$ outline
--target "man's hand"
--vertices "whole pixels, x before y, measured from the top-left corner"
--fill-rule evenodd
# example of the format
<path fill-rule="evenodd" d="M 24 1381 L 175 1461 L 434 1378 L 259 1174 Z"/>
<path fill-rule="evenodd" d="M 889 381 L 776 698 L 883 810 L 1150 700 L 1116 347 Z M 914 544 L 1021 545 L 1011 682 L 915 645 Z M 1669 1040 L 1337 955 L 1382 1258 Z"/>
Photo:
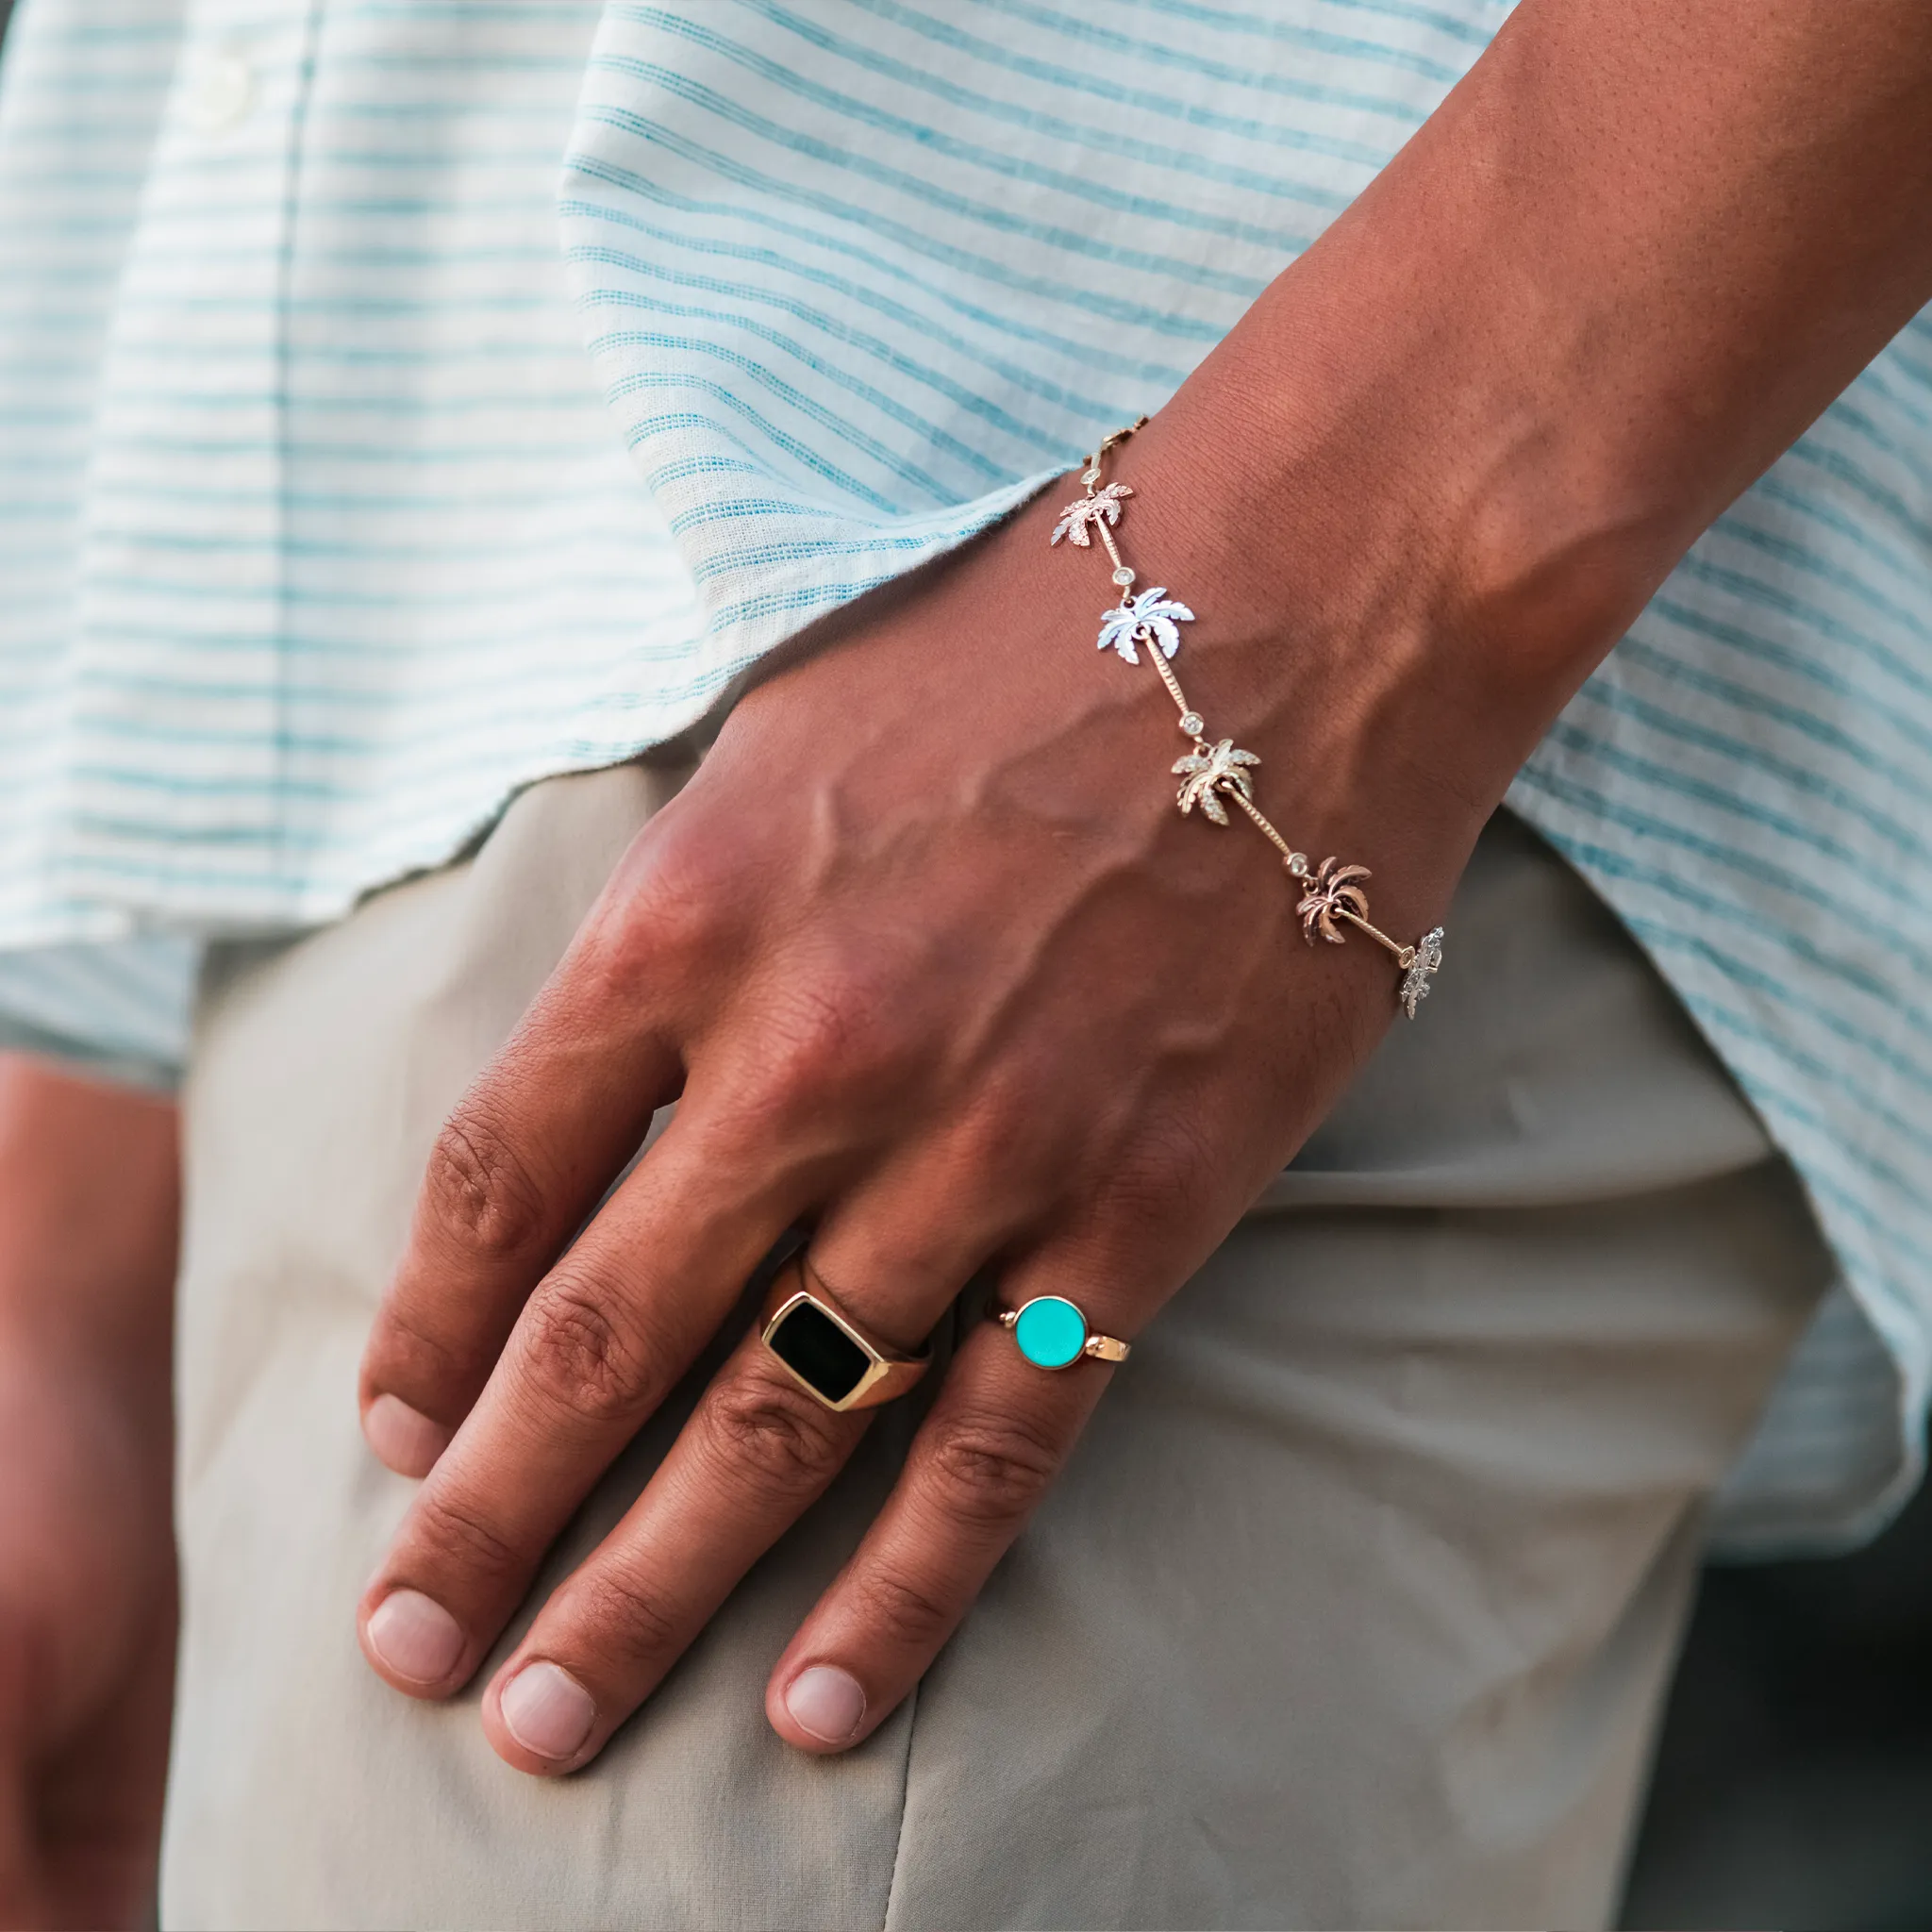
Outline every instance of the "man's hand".
<path fill-rule="evenodd" d="M 178 1190 L 174 1107 L 158 1100 L 69 1077 L 19 1058 L 0 1055 L 0 1926 L 132 1927 L 151 1922 L 173 1685 L 175 1607 L 171 1498 L 170 1337 Z"/>
<path fill-rule="evenodd" d="M 458 1424 L 363 1603 L 364 1647 L 398 1689 L 439 1696 L 462 1684 L 496 1638 L 571 1511 L 694 1358 L 787 1228 L 810 1224 L 812 1264 L 847 1307 L 891 1346 L 915 1348 L 977 1269 L 997 1266 L 1006 1301 L 1066 1294 L 1106 1333 L 1134 1337 L 1320 1119 L 1396 1011 L 1393 962 L 1371 942 L 1308 948 L 1293 916 L 1298 891 L 1253 828 L 1177 814 L 1171 763 L 1188 746 L 1156 674 L 1094 647 L 1110 591 L 1104 561 L 1047 546 L 1057 496 L 870 614 L 857 634 L 748 697 L 687 790 L 639 838 L 544 992 L 439 1141 L 409 1246 L 366 1357 L 370 1438 L 398 1466 L 422 1474 Z M 533 1772 L 581 1765 L 651 1690 L 743 1574 L 834 1476 L 868 1421 L 820 1407 L 747 1336 L 625 1523 L 550 1602 L 485 1699 L 485 1724 L 502 1754 Z M 1178 664 L 1197 703 L 1260 753 L 1258 797 L 1299 844 L 1373 862 L 1375 916 L 1406 934 L 1435 923 L 1488 805 L 1434 778 L 1354 631 L 1281 647 L 1255 572 L 1236 573 L 1231 543 L 1190 516 L 1190 475 L 1173 443 L 1151 431 L 1120 458 L 1136 492 L 1123 534 L 1149 571 L 1203 609 Z M 1111 1372 L 1094 1361 L 1043 1374 L 990 1324 L 959 1348 L 891 1503 L 774 1673 L 771 1720 L 801 1747 L 835 1749 L 866 1735 L 917 1681 L 1068 1454 Z M 638 1143 L 654 1108 L 681 1095 L 675 1122 L 564 1257 L 558 1254 Z"/>
<path fill-rule="evenodd" d="M 1095 653 L 1106 577 L 1045 543 L 1058 495 L 917 582 L 859 607 L 837 644 L 747 698 L 688 791 L 640 837 L 550 984 L 445 1130 L 363 1372 L 365 1428 L 392 1466 L 429 1476 L 360 1607 L 365 1651 L 399 1690 L 442 1697 L 475 1672 L 570 1512 L 696 1356 L 774 1241 L 803 1223 L 824 1281 L 886 1342 L 916 1345 L 975 1270 L 993 1267 L 1006 1302 L 1066 1293 L 1105 1331 L 1132 1338 L 1321 1118 L 1393 1012 L 1389 960 L 1367 941 L 1308 952 L 1267 847 L 1173 810 L 1174 715 L 1153 676 Z M 1932 42 L 1922 0 L 1525 1 L 1467 79 L 1359 201 L 1276 284 L 1122 458 L 1133 559 L 1197 609 L 1178 669 L 1212 725 L 1257 754 L 1260 805 L 1302 850 L 1370 864 L 1376 922 L 1407 938 L 1437 921 L 1477 828 L 1547 722 L 1697 534 L 1932 293 Z M 865 1423 L 817 1408 L 746 1339 L 626 1519 L 549 1601 L 485 1695 L 484 1724 L 512 1764 L 547 1773 L 582 1765 L 649 1692 L 747 1568 L 832 1478 Z M 1038 1372 L 990 1326 L 964 1341 L 882 1515 L 775 1667 L 771 1722 L 804 1749 L 839 1749 L 865 1736 L 918 1679 L 1067 1455 L 1109 1371 Z M 676 1120 L 568 1253 L 564 1247 L 667 1100 Z"/>

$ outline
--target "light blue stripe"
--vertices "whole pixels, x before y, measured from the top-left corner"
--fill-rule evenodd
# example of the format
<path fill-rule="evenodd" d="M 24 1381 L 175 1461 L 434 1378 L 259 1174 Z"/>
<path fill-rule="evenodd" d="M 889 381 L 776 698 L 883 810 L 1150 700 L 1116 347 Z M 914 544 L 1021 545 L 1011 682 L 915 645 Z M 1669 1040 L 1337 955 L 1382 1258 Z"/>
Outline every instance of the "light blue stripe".
<path fill-rule="evenodd" d="M 769 0 L 737 0 L 765 25 L 776 25 L 823 52 L 914 92 L 932 95 L 959 109 L 964 125 L 1003 124 L 1105 156 L 1110 164 L 1120 145 L 1118 128 L 1094 126 L 1055 115 L 1045 116 L 1019 103 L 962 87 L 944 76 L 922 71 L 844 36 L 833 34 Z M 925 124 L 882 111 L 857 98 L 837 93 L 733 39 L 658 8 L 626 8 L 629 15 L 724 57 L 762 79 L 849 119 L 897 136 L 921 148 L 935 147 L 935 132 Z M 1214 160 L 1199 152 L 1156 144 L 1142 138 L 1136 142 L 1139 160 L 1244 193 L 1299 200 L 1333 213 L 1346 206 L 1351 195 L 1332 188 Z M 935 149 L 996 172 L 1016 173 L 1012 159 L 981 143 L 953 141 Z M 1366 173 L 1387 161 L 1388 152 L 1347 142 L 1320 146 L 1304 136 L 1299 144 L 1352 160 Z M 1082 198 L 1094 198 L 1100 185 L 1077 174 L 1055 171 L 1049 179 Z M 1134 201 L 1112 197 L 1108 205 L 1147 218 L 1151 210 Z M 1152 216 L 1197 225 L 1198 212 L 1182 208 Z"/>
<path fill-rule="evenodd" d="M 631 75 L 704 111 L 735 131 L 757 138 L 800 158 L 893 191 L 998 233 L 1017 236 L 1124 270 L 1167 275 L 1249 300 L 1264 284 L 1252 275 L 1231 275 L 1138 246 L 1107 243 L 1076 228 L 1046 225 L 921 175 L 786 125 L 665 67 L 605 57 L 595 66 Z M 1126 196 L 1077 175 L 1063 175 L 976 144 L 954 142 L 930 134 L 917 144 L 1034 187 L 1058 188 L 1094 205 L 1135 217 L 1214 234 L 1287 257 L 1307 247 L 1309 235 L 1265 228 L 1250 223 L 1191 211 L 1152 196 Z M 605 107 L 597 116 L 632 132 L 663 139 L 662 125 L 637 114 Z M 869 121 L 874 131 L 900 131 L 909 125 L 851 101 L 841 112 Z"/>
<path fill-rule="evenodd" d="M 1029 325 L 920 279 L 908 269 L 849 241 L 764 214 L 741 215 L 723 204 L 695 203 L 659 192 L 639 179 L 638 199 L 700 220 L 744 222 L 821 251 L 853 260 L 874 276 L 893 280 L 939 304 L 964 322 L 984 327 L 1000 341 L 1031 344 L 1077 360 L 1091 361 L 1091 344 L 1077 338 Z M 700 249 L 660 225 L 646 224 L 634 211 L 608 209 L 594 203 L 565 197 L 559 210 L 565 221 L 591 222 L 646 235 L 668 249 L 682 246 L 707 259 L 713 258 L 757 262 L 782 275 L 831 291 L 858 302 L 862 285 L 804 260 L 762 246 L 708 238 Z M 1120 375 L 1164 391 L 1178 386 L 1186 372 L 1170 365 L 1125 359 L 1116 367 Z M 914 339 L 925 337 L 933 325 L 910 309 L 874 300 L 866 306 L 902 325 Z M 579 245 L 566 249 L 566 260 L 576 261 L 592 252 Z"/>
<path fill-rule="evenodd" d="M 1815 936 L 1769 912 L 1765 898 L 1741 898 L 1748 886 L 1730 882 L 1724 891 L 1701 891 L 1681 874 L 1663 873 L 1599 843 L 1588 847 L 1588 869 L 1602 881 L 1639 879 L 1653 890 L 1676 899 L 1695 917 L 1685 920 L 1686 931 L 1706 931 L 1730 923 L 1754 932 L 1793 959 L 1794 975 L 1827 977 L 1900 1013 L 1906 1027 L 1932 1041 L 1932 1018 L 1915 1007 L 1897 1007 L 1890 981 L 1836 953 Z M 1701 860 L 1759 885 L 1795 889 L 1797 875 L 1666 819 L 1622 804 L 1602 791 L 1560 776 L 1533 760 L 1518 775 L 1514 793 L 1538 792 L 1570 806 L 1579 806 L 1599 824 L 1602 834 L 1627 832 L 1639 853 L 1651 844 Z M 1878 936 L 1890 947 L 1896 936 L 1880 929 Z M 1567 849 L 1579 843 L 1565 838 Z"/>
<path fill-rule="evenodd" d="M 892 0 L 849 0 L 849 4 L 875 18 L 910 30 L 948 49 L 1025 79 L 1045 82 L 1063 97 L 1093 99 L 1203 130 L 1327 157 L 1371 168 L 1383 166 L 1393 148 L 1332 139 L 1284 121 L 1224 114 L 1179 98 L 1172 89 L 1124 85 L 1108 72 L 1035 58 L 987 37 L 964 32 L 950 19 L 940 18 Z M 1388 116 L 1402 122 L 1405 134 L 1416 117 L 1408 102 L 1315 85 L 1291 75 L 1273 76 L 1273 91 L 1296 101 Z M 824 30 L 807 22 L 801 29 L 795 8 L 772 7 L 769 0 L 740 0 L 794 30 L 824 36 Z M 944 95 L 941 76 L 927 73 L 926 91 Z"/>
<path fill-rule="evenodd" d="M 712 167 L 719 175 L 780 200 L 850 224 L 858 230 L 887 239 L 934 261 L 1073 308 L 1083 308 L 1106 318 L 1203 342 L 1218 340 L 1222 330 L 1174 312 L 1116 298 L 1075 281 L 1061 282 L 1014 273 L 997 258 L 957 247 L 938 237 L 832 195 L 791 187 L 660 128 L 648 138 L 681 157 Z M 641 179 L 634 172 L 608 164 L 576 151 L 567 160 L 571 173 L 622 189 Z M 614 116 L 593 108 L 587 116 L 641 134 L 644 126 L 636 115 Z M 1259 292 L 1251 283 L 1248 293 Z"/>
<path fill-rule="evenodd" d="M 580 264 L 611 267 L 629 275 L 662 280 L 676 288 L 705 291 L 749 304 L 771 307 L 835 341 L 855 347 L 889 371 L 935 392 L 1006 434 L 1043 448 L 1063 448 L 1024 420 L 891 342 L 859 330 L 822 309 L 746 284 L 701 275 L 674 272 L 635 256 L 608 249 L 575 249 L 567 258 Z M 968 357 L 1012 387 L 1110 427 L 1114 413 L 1099 398 L 1080 396 L 1004 360 L 976 351 L 955 335 L 922 328 L 922 341 L 937 334 L 941 344 Z M 692 315 L 731 324 L 740 320 L 728 311 L 681 307 L 628 290 L 611 290 L 584 304 L 588 313 L 601 304 L 675 315 Z M 592 354 L 649 345 L 652 338 L 643 332 L 608 330 L 591 341 Z M 908 310 L 863 297 L 866 307 L 898 310 L 891 319 L 903 325 L 913 321 Z M 746 320 L 742 325 L 779 346 L 787 340 Z"/>
<path fill-rule="evenodd" d="M 1085 8 L 1074 14 L 1034 4 L 1030 0 L 983 0 L 983 9 L 1057 30 L 1070 38 L 1103 47 L 1128 58 L 1141 55 L 1156 71 L 1169 66 L 1241 85 L 1266 87 L 1276 77 L 1266 66 L 1208 60 L 1178 45 L 1136 40 L 1098 25 Z M 1412 73 L 1446 88 L 1461 77 L 1461 70 L 1420 55 L 1401 45 L 1291 26 L 1279 22 L 1257 23 L 1256 30 L 1292 43 L 1310 54 L 1339 57 Z M 1216 9 L 1174 5 L 1161 9 L 1186 17 L 1191 24 L 1225 24 L 1216 18 Z"/>

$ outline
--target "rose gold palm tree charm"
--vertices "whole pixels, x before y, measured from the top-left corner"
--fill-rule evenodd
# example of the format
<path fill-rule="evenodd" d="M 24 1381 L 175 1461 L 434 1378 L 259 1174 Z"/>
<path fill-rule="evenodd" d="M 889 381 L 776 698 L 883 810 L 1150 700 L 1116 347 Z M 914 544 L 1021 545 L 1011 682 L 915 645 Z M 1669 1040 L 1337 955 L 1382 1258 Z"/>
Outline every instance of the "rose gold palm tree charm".
<path fill-rule="evenodd" d="M 1330 943 L 1343 943 L 1346 936 L 1337 928 L 1338 920 L 1366 926 L 1369 908 L 1367 896 L 1357 882 L 1373 876 L 1369 869 L 1357 864 L 1341 864 L 1331 855 L 1314 873 L 1302 874 L 1307 890 L 1296 908 L 1305 939 L 1311 946 L 1318 936 Z"/>
<path fill-rule="evenodd" d="M 1312 946 L 1317 937 L 1333 943 L 1343 943 L 1346 937 L 1337 923 L 1342 921 L 1363 932 L 1389 952 L 1404 974 L 1397 995 L 1408 1019 L 1415 1018 L 1418 1006 L 1429 991 L 1429 981 L 1442 962 L 1444 928 L 1436 926 L 1412 946 L 1400 943 L 1370 922 L 1367 897 L 1359 883 L 1373 875 L 1367 867 L 1341 863 L 1332 856 L 1310 873 L 1305 856 L 1294 852 L 1285 862 L 1290 873 L 1303 881 L 1306 892 L 1296 908 L 1306 941 Z"/>
<path fill-rule="evenodd" d="M 1058 544 L 1063 538 L 1076 547 L 1087 548 L 1091 543 L 1090 526 L 1118 526 L 1124 499 L 1134 494 L 1128 486 L 1116 482 L 1091 492 L 1065 508 L 1049 540 L 1051 544 Z"/>
<path fill-rule="evenodd" d="M 1182 778 L 1175 804 L 1184 817 L 1196 811 L 1215 824 L 1229 824 L 1229 806 L 1237 808 L 1277 850 L 1289 874 L 1303 889 L 1296 909 L 1306 942 L 1345 943 L 1347 925 L 1365 934 L 1391 954 L 1402 974 L 1396 997 L 1411 1020 L 1442 961 L 1444 928 L 1436 926 L 1413 945 L 1404 945 L 1371 923 L 1364 883 L 1372 875 L 1368 868 L 1328 857 L 1312 870 L 1306 854 L 1294 849 L 1255 803 L 1252 772 L 1261 761 L 1255 754 L 1236 747 L 1229 737 L 1211 741 L 1204 717 L 1191 706 L 1172 663 L 1183 641 L 1179 625 L 1194 621 L 1194 611 L 1158 586 L 1135 594 L 1136 572 L 1124 562 L 1114 535 L 1132 490 L 1123 483 L 1102 484 L 1103 462 L 1108 449 L 1144 425 L 1145 417 L 1103 440 L 1080 477 L 1086 494 L 1064 508 L 1049 541 L 1086 550 L 1096 537 L 1110 561 L 1119 602 L 1103 616 L 1097 643 L 1130 664 L 1140 663 L 1142 649 L 1177 709 L 1179 727 L 1193 748 L 1173 764 L 1172 774 Z"/>

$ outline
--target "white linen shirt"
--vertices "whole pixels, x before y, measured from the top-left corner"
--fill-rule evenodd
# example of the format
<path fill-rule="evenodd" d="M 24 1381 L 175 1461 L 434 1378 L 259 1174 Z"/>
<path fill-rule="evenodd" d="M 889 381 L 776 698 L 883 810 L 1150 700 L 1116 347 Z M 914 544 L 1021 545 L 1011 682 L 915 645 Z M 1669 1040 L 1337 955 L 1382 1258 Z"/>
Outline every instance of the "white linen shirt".
<path fill-rule="evenodd" d="M 23 0 L 0 72 L 0 1034 L 159 1069 L 170 1058 L 199 941 L 333 920 L 377 884 L 449 858 L 532 779 L 622 759 L 691 725 L 758 657 L 812 617 L 977 531 L 1074 462 L 1105 429 L 1158 406 L 1268 282 L 1371 178 L 1480 52 L 1507 9 L 1491 0 Z M 1570 856 L 1647 947 L 1793 1160 L 1845 1274 L 1747 1467 L 1732 1519 L 1740 1538 L 1826 1541 L 1870 1528 L 1917 1474 L 1932 1338 L 1932 1033 L 1920 991 L 1932 959 L 1932 325 L 1921 317 L 1693 551 L 1532 758 L 1510 802 Z"/>

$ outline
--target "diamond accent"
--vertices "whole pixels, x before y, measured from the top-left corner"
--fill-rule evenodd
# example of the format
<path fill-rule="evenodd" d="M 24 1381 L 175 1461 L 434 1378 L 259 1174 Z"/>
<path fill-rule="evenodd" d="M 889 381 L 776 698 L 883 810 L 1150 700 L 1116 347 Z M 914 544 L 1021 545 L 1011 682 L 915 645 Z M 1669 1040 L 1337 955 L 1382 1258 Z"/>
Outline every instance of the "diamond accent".
<path fill-rule="evenodd" d="M 1178 722 L 1179 729 L 1189 737 L 1199 739 L 1205 731 L 1206 724 L 1205 719 L 1198 713 L 1189 709 L 1181 715 Z"/>

